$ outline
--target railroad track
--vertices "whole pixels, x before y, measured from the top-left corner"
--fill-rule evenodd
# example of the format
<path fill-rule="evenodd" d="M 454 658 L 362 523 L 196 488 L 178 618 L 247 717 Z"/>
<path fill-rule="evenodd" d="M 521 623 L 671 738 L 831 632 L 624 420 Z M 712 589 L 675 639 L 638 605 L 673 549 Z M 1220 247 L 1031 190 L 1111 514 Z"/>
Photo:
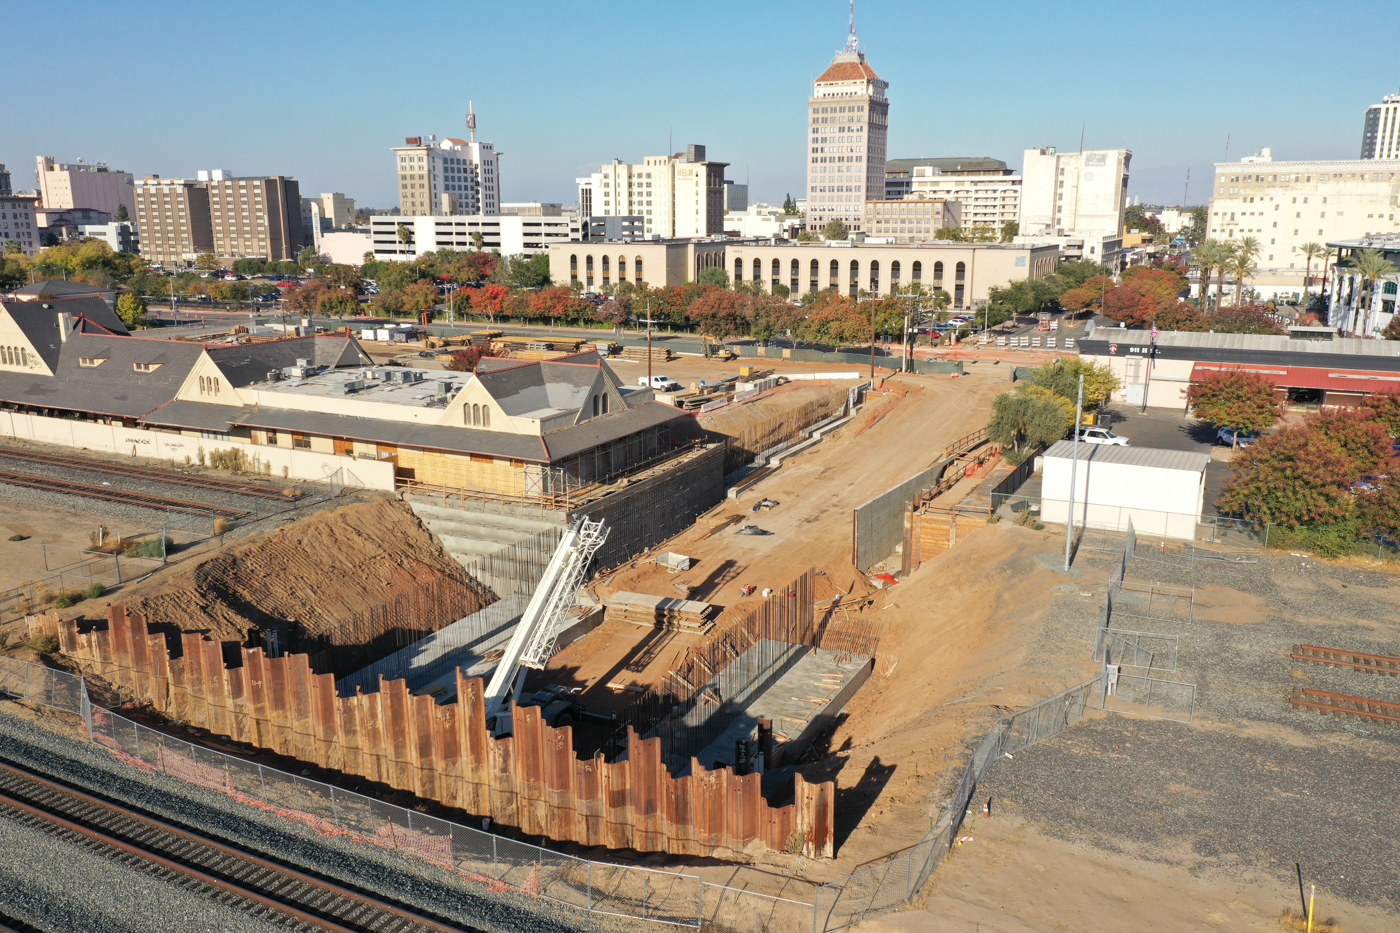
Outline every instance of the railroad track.
<path fill-rule="evenodd" d="M 1291 654 L 1292 659 L 1351 669 L 1371 673 L 1393 676 L 1400 676 L 1400 657 L 1376 655 L 1342 649 L 1322 647 L 1310 645 L 1294 645 Z"/>
<path fill-rule="evenodd" d="M 174 471 L 139 467 L 84 458 L 68 457 L 0 447 L 0 458 L 18 460 L 57 467 L 80 469 L 90 472 L 118 475 L 255 497 L 278 499 L 288 499 L 281 491 L 258 485 L 229 480 L 183 474 Z"/>
<path fill-rule="evenodd" d="M 351 933 L 481 933 L 477 928 L 453 926 L 366 894 L 277 863 L 56 782 L 9 763 L 0 763 L 0 811 L 23 823 L 31 825 L 183 887 L 294 930 Z"/>
<path fill-rule="evenodd" d="M 1400 725 L 1400 703 L 1385 701 L 1362 697 L 1333 693 L 1305 688 L 1294 688 L 1290 701 L 1292 706 L 1340 717 Z"/>
<path fill-rule="evenodd" d="M 8 471 L 0 470 L 0 483 L 109 501 L 123 504 L 147 507 L 160 511 L 171 511 L 195 514 L 209 514 L 231 518 L 240 518 L 249 515 L 250 511 L 175 499 L 118 489 L 108 486 L 97 486 Z"/>

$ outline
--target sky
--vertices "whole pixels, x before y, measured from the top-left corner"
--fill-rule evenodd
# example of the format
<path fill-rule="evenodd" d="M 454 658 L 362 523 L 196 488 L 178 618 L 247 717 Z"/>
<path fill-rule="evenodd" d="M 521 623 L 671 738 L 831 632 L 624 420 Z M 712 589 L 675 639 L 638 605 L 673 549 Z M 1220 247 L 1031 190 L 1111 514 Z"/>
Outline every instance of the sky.
<path fill-rule="evenodd" d="M 6 45 L 7 73 L 30 77 L 10 84 L 0 124 L 0 155 L 19 188 L 33 188 L 35 156 L 102 161 L 138 176 L 191 177 L 200 168 L 225 168 L 237 175 L 290 174 L 307 194 L 341 191 L 365 207 L 397 206 L 393 147 L 415 135 L 466 136 L 464 117 L 470 99 L 478 116 L 478 137 L 502 150 L 502 200 L 577 202 L 576 179 L 615 157 L 630 162 L 703 143 L 711 160 L 730 162 L 727 178 L 750 184 L 750 200 L 781 203 L 787 192 L 800 197 L 805 175 L 805 108 L 812 81 L 845 42 L 848 8 L 844 0 L 711 0 L 696 4 L 619 0 L 604 4 L 537 0 L 533 3 L 246 2 L 214 7 L 178 3 L 73 1 L 62 5 L 61 24 L 44 4 L 13 4 L 4 17 Z M 1129 195 L 1148 203 L 1181 204 L 1190 168 L 1189 203 L 1205 203 L 1214 161 L 1234 160 L 1270 145 L 1276 159 L 1357 158 L 1365 107 L 1400 89 L 1400 66 L 1376 42 L 1394 18 L 1394 0 L 1336 4 L 1229 0 L 1145 4 L 989 2 L 941 5 L 911 0 L 857 0 L 856 26 L 871 65 L 890 85 L 889 157 L 992 156 L 1019 170 L 1024 149 L 1051 145 L 1068 150 L 1107 148 L 1132 149 Z"/>

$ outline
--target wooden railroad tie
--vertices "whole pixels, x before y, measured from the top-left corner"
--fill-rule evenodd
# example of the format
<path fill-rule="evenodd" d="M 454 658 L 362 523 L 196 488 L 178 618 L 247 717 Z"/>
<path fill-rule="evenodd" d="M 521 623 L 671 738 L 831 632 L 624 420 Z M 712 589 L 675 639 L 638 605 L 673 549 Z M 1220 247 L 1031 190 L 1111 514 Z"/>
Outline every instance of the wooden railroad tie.
<path fill-rule="evenodd" d="M 1400 676 L 1400 657 L 1376 655 L 1342 649 L 1322 647 L 1310 645 L 1294 645 L 1291 654 L 1292 659 L 1392 676 Z"/>
<path fill-rule="evenodd" d="M 1379 700 L 1370 698 L 1333 693 L 1305 688 L 1294 688 L 1289 702 L 1294 707 L 1315 710 L 1322 713 L 1343 717 L 1400 725 L 1400 703 Z"/>

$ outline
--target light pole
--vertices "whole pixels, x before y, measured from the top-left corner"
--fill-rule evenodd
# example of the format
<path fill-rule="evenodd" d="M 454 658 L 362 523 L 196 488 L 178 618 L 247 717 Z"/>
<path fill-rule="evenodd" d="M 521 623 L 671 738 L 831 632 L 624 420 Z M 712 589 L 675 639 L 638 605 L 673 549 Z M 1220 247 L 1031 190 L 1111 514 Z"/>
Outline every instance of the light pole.
<path fill-rule="evenodd" d="M 1083 373 L 1079 378 L 1075 423 L 1073 427 L 1074 437 L 1070 487 L 1069 491 L 1067 523 L 1064 562 L 1064 569 L 1067 573 L 1070 569 L 1071 551 L 1074 523 L 1074 499 L 1077 480 L 1077 454 L 1080 438 L 1080 423 L 1082 416 Z M 1087 499 L 1087 483 L 1086 485 L 1086 501 Z"/>
<path fill-rule="evenodd" d="M 872 297 L 870 300 L 870 377 L 872 384 L 872 388 L 875 377 L 875 303 Z"/>

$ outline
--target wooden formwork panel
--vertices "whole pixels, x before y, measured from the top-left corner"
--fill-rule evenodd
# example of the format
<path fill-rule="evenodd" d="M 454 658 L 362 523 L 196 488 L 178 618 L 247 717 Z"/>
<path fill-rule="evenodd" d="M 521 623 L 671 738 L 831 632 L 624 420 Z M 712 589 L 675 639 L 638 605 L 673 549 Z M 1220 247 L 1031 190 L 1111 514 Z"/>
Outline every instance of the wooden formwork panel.
<path fill-rule="evenodd" d="M 665 769 L 660 739 L 641 739 L 629 727 L 625 760 L 576 759 L 570 729 L 547 726 L 537 707 L 512 707 L 513 735 L 497 740 L 486 728 L 483 681 L 458 677 L 458 704 L 438 707 L 431 697 L 410 695 L 404 680 L 382 681 L 378 693 L 338 697 L 332 674 L 313 674 L 305 654 L 269 659 L 261 649 L 242 649 L 240 667 L 225 667 L 220 645 L 195 634 L 183 634 L 178 658 L 168 652 L 163 634 L 149 632 L 144 619 L 111 605 L 106 628 L 79 633 L 77 622 L 48 615 L 29 619 L 31 631 L 57 635 L 63 652 L 122 690 L 167 715 L 233 739 L 432 799 L 530 835 L 620 849 L 721 857 L 736 855 L 757 839 L 776 851 L 785 849 L 793 833 L 801 833 L 808 857 L 830 857 L 834 847 L 834 783 L 810 785 L 797 775 L 794 804 L 771 808 L 762 796 L 760 775 L 735 776 L 729 769 L 710 771 L 693 762 L 692 774 L 677 779 Z"/>

